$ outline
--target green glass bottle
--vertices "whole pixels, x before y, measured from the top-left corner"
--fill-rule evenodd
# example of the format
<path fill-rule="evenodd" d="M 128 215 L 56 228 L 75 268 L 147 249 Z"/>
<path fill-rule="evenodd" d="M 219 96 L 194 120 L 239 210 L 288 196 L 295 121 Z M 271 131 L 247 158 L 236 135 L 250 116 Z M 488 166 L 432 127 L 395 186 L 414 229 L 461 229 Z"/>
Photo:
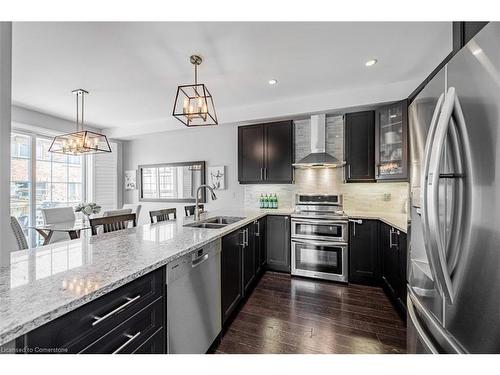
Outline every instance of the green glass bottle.
<path fill-rule="evenodd" d="M 259 202 L 261 210 L 263 207 L 264 209 L 264 197 L 262 192 L 260 198 Z"/>
<path fill-rule="evenodd" d="M 274 208 L 277 209 L 278 209 L 278 199 L 276 193 L 274 195 Z"/>

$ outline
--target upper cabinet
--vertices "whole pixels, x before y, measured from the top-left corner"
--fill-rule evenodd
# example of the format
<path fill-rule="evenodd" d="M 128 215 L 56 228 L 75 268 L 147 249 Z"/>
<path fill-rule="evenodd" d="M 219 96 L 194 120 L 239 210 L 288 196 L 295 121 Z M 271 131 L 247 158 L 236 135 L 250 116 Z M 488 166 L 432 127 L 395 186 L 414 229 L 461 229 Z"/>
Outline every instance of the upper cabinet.
<path fill-rule="evenodd" d="M 238 127 L 238 181 L 243 184 L 293 183 L 293 160 L 294 154 L 293 121 L 284 121 L 278 122 Z"/>
<path fill-rule="evenodd" d="M 407 180 L 408 176 L 408 165 L 407 148 L 408 133 L 407 110 L 407 101 L 405 100 L 376 110 L 375 123 L 375 178 L 378 180 Z"/>
<path fill-rule="evenodd" d="M 345 156 L 346 162 L 345 171 L 345 178 L 346 182 L 371 182 L 375 180 L 374 170 L 375 140 L 375 111 L 365 111 L 363 112 L 349 113 L 345 115 L 345 119 L 344 123 L 345 129 Z"/>

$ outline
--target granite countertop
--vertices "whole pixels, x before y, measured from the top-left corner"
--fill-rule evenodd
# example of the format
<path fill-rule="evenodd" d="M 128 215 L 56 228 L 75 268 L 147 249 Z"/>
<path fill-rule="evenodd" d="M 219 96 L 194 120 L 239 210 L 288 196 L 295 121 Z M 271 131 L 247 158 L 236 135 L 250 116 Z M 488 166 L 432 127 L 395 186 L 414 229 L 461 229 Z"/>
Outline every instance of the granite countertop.
<path fill-rule="evenodd" d="M 281 215 L 289 215 L 293 209 L 280 209 L 254 210 L 236 209 L 207 212 L 206 217 L 223 216 L 235 216 L 246 218 L 221 229 L 202 229 L 182 226 L 193 219 L 182 218 L 178 220 L 145 225 L 93 237 L 85 236 L 77 240 L 61 242 L 33 249 L 11 252 L 11 266 L 0 269 L 0 345 L 28 332 L 113 290 L 196 249 L 256 220 L 268 214 Z"/>
<path fill-rule="evenodd" d="M 256 220 L 267 215 L 290 215 L 293 211 L 292 207 L 284 209 L 239 209 L 219 210 L 206 213 L 205 217 L 224 216 L 244 217 L 243 220 L 220 229 L 205 229 L 185 227 L 193 219 L 187 218 L 145 225 L 92 237 L 87 235 L 77 240 L 61 242 L 33 249 L 11 252 L 11 266 L 0 269 L 0 346 L 89 302 L 143 275 L 167 264 L 171 261 L 222 237 L 227 234 Z M 352 218 L 377 219 L 406 232 L 407 222 L 407 214 L 384 214 L 348 211 L 347 215 Z"/>
<path fill-rule="evenodd" d="M 370 219 L 379 220 L 405 233 L 407 233 L 408 219 L 408 215 L 403 213 L 399 214 L 389 213 L 379 213 L 356 211 L 345 211 L 349 218 L 366 219 Z"/>

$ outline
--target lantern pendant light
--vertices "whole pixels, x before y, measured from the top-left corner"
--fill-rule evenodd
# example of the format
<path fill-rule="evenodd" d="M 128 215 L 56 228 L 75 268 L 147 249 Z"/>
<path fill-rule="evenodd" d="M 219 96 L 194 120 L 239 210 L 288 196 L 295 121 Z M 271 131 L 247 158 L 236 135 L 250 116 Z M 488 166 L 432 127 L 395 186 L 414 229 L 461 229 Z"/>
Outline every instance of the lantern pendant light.
<path fill-rule="evenodd" d="M 202 58 L 197 55 L 192 55 L 189 60 L 194 66 L 194 84 L 178 86 L 177 92 L 174 104 L 173 112 L 173 116 L 185 125 L 189 127 L 217 125 L 218 123 L 217 116 L 215 110 L 213 98 L 206 86 L 203 84 L 198 83 L 197 70 L 198 66 L 202 63 Z"/>
<path fill-rule="evenodd" d="M 60 135 L 55 137 L 49 149 L 49 152 L 62 154 L 75 155 L 82 155 L 102 153 L 110 153 L 111 149 L 107 138 L 105 135 L 92 131 L 84 130 L 84 98 L 88 91 L 82 89 L 78 89 L 71 92 L 76 95 L 76 132 L 67 134 Z"/>

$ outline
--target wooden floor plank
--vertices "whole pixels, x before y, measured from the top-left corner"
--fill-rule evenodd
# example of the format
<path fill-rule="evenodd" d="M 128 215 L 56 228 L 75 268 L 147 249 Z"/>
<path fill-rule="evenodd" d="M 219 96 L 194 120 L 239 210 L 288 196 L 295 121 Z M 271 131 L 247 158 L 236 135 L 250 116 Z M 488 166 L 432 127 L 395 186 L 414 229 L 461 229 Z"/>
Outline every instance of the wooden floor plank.
<path fill-rule="evenodd" d="M 348 285 L 302 278 L 293 278 L 288 274 L 267 272 L 263 276 L 221 339 L 215 353 L 240 354 L 288 353 L 293 354 L 335 353 L 344 354 L 406 353 L 406 327 L 381 288 L 357 285 Z"/>

